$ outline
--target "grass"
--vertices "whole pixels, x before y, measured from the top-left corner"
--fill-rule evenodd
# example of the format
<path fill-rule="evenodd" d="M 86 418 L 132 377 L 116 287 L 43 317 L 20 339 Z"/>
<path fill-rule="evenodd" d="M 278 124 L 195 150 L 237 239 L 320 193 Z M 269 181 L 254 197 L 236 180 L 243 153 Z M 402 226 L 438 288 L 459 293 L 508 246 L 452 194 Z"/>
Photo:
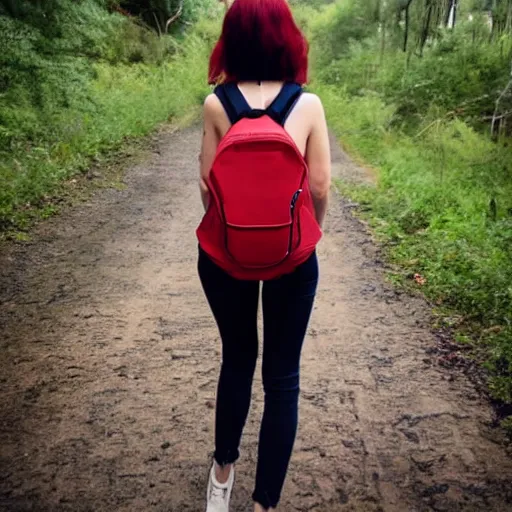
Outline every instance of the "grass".
<path fill-rule="evenodd" d="M 124 137 L 122 142 L 115 147 L 98 155 L 92 159 L 84 172 L 75 173 L 57 183 L 52 189 L 52 194 L 39 199 L 36 205 L 28 207 L 17 212 L 18 217 L 23 223 L 23 228 L 18 225 L 0 232 L 0 247 L 3 242 L 17 242 L 21 243 L 31 241 L 33 225 L 39 221 L 44 220 L 61 213 L 63 209 L 88 200 L 95 191 L 106 188 L 121 190 L 125 188 L 124 177 L 126 169 L 143 161 L 150 156 L 148 152 L 152 145 L 152 137 L 129 136 L 131 137 Z M 187 127 L 196 121 L 200 114 L 200 109 L 196 106 L 183 115 L 161 125 L 161 129 L 167 133 Z"/>
<path fill-rule="evenodd" d="M 206 83 L 206 74 L 209 43 L 199 29 L 192 33 L 182 42 L 177 45 L 177 52 L 170 61 L 160 64 L 120 64 L 116 65 L 100 62 L 94 63 L 94 78 L 88 82 L 86 94 L 81 94 L 65 108 L 54 110 L 47 119 L 47 126 L 44 132 L 36 137 L 27 135 L 14 137 L 9 149 L 0 154 L 0 231 L 9 233 L 25 231 L 35 220 L 49 216 L 59 208 L 52 206 L 53 199 L 65 193 L 62 186 L 70 177 L 86 172 L 89 167 L 102 159 L 105 154 L 121 147 L 125 141 L 146 135 L 162 122 L 179 120 L 198 113 L 197 106 L 201 104 L 209 89 Z M 22 240 L 25 235 L 19 234 L 15 237 Z"/>
<path fill-rule="evenodd" d="M 424 122 L 416 134 L 407 134 L 393 127 L 395 109 L 375 95 L 350 96 L 339 86 L 329 86 L 316 83 L 313 88 L 323 98 L 330 125 L 351 153 L 380 170 L 377 187 L 363 187 L 340 183 L 343 192 L 363 205 L 364 215 L 369 221 L 377 237 L 383 244 L 389 259 L 401 269 L 391 278 L 396 282 L 418 286 L 412 278 L 417 274 L 425 279 L 422 290 L 458 332 L 458 339 L 471 340 L 490 375 L 489 386 L 493 397 L 506 403 L 512 402 L 512 232 L 512 150 L 504 145 L 494 143 L 459 120 Z M 510 417 L 504 424 L 511 425 Z"/>

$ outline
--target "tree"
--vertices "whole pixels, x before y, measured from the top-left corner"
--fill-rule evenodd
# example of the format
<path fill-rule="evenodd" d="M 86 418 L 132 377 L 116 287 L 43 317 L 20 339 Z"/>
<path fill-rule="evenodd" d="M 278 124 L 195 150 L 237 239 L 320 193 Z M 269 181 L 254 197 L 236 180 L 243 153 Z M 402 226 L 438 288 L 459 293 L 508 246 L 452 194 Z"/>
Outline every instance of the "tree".
<path fill-rule="evenodd" d="M 451 28 L 455 27 L 458 5 L 457 0 L 448 0 L 448 4 L 446 8 L 445 15 L 445 26 Z"/>
<path fill-rule="evenodd" d="M 407 53 L 409 36 L 410 26 L 410 8 L 413 0 L 401 0 L 398 4 L 398 18 L 401 22 L 401 17 L 402 11 L 404 14 L 405 21 L 404 32 L 403 51 Z"/>
<path fill-rule="evenodd" d="M 433 11 L 434 7 L 435 0 L 425 0 L 425 14 L 420 35 L 420 55 L 423 55 L 424 48 L 426 44 L 430 31 Z"/>

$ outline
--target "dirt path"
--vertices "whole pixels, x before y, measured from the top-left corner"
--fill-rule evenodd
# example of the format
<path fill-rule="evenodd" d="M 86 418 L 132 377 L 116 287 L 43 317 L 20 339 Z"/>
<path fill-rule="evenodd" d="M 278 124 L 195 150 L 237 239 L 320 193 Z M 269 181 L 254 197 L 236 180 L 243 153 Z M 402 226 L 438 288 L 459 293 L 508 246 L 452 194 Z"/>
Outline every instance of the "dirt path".
<path fill-rule="evenodd" d="M 212 440 L 215 386 L 219 365 L 219 341 L 196 275 L 194 229 L 201 215 L 195 175 L 200 131 L 194 128 L 172 135 L 160 134 L 151 158 L 129 171 L 125 191 L 105 190 L 89 202 L 38 227 L 32 243 L 11 248 L 0 255 L 0 415 L 0 509 L 8 511 L 142 511 L 201 512 Z M 335 197 L 321 250 L 322 280 L 303 360 L 300 431 L 282 502 L 282 511 L 512 511 L 512 463 L 488 426 L 492 419 L 490 408 L 464 377 L 440 368 L 428 351 L 437 344 L 428 327 L 428 311 L 423 301 L 397 293 L 385 284 L 378 254 L 361 225 L 350 216 L 351 205 Z M 244 441 L 232 511 L 248 512 L 262 396 L 259 378 Z M 357 176 L 360 171 L 335 149 L 336 172 Z"/>

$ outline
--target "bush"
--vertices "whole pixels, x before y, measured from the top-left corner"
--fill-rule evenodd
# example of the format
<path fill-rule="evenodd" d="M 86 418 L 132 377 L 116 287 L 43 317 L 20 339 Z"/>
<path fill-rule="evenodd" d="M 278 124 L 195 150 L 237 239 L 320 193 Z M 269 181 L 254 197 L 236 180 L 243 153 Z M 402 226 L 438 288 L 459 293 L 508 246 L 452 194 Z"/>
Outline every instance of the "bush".
<path fill-rule="evenodd" d="M 475 126 L 482 126 L 482 117 L 489 116 L 494 112 L 496 100 L 510 78 L 510 52 L 502 53 L 496 43 L 476 44 L 469 44 L 465 33 L 461 32 L 449 34 L 421 59 L 412 58 L 407 66 L 406 57 L 389 55 L 389 61 L 376 79 L 375 87 L 381 91 L 387 100 L 394 103 L 408 116 L 419 116 L 427 114 L 433 105 L 442 113 L 449 112 L 470 122 Z"/>
<path fill-rule="evenodd" d="M 40 200 L 53 192 L 63 179 L 85 168 L 92 157 L 119 144 L 125 137 L 144 135 L 159 122 L 183 116 L 202 102 L 208 91 L 206 83 L 208 54 L 215 30 L 212 23 L 202 22 L 184 38 L 158 37 L 156 33 L 116 13 L 110 13 L 93 0 L 71 3 L 58 0 L 52 3 L 59 8 L 51 14 L 61 26 L 53 30 L 52 38 L 31 19 L 31 9 L 19 13 L 19 18 L 0 16 L 0 40 L 5 51 L 0 57 L 0 229 L 23 225 L 27 217 L 26 205 L 37 205 Z M 25 8 L 31 2 L 23 2 L 20 8 Z"/>
<path fill-rule="evenodd" d="M 376 25 L 378 21 L 378 11 L 376 7 L 376 2 L 351 2 L 339 1 L 324 7 L 310 23 L 310 34 L 312 38 L 313 57 L 316 67 L 320 69 L 349 54 L 351 41 L 362 41 L 372 36 L 376 30 Z"/>
<path fill-rule="evenodd" d="M 376 233 L 385 245 L 389 258 L 401 267 L 405 278 L 418 273 L 427 279 L 422 290 L 443 310 L 456 311 L 464 321 L 458 327 L 472 329 L 473 336 L 487 351 L 487 366 L 491 372 L 490 386 L 496 398 L 512 402 L 512 290 L 510 278 L 512 263 L 512 149 L 504 144 L 496 144 L 460 120 L 440 121 L 433 125 L 424 123 L 421 137 L 410 136 L 396 129 L 391 122 L 395 115 L 395 108 L 374 95 L 352 96 L 342 87 L 315 83 L 314 88 L 323 99 L 330 124 L 348 148 L 380 169 L 377 188 L 364 188 L 342 185 L 344 192 L 364 204 Z"/>
<path fill-rule="evenodd" d="M 510 80 L 512 52 L 512 35 L 491 39 L 489 30 L 482 17 L 475 15 L 473 21 L 461 22 L 454 31 L 446 29 L 436 29 L 436 38 L 429 37 L 427 47 L 420 58 L 417 54 L 419 50 L 413 45 L 418 35 L 411 32 L 409 50 L 406 54 L 401 50 L 403 36 L 401 27 L 387 21 L 380 21 L 373 2 L 363 4 L 353 1 L 337 1 L 313 15 L 309 9 L 309 19 L 306 24 L 312 44 L 312 60 L 317 78 L 323 83 L 341 85 L 350 95 L 363 95 L 369 92 L 379 95 L 383 101 L 396 107 L 394 122 L 410 129 L 416 128 L 426 116 L 432 119 L 445 116 L 459 117 L 480 129 L 489 129 L 489 123 L 496 106 L 496 101 Z M 512 90 L 502 101 L 500 112 L 512 112 Z"/>

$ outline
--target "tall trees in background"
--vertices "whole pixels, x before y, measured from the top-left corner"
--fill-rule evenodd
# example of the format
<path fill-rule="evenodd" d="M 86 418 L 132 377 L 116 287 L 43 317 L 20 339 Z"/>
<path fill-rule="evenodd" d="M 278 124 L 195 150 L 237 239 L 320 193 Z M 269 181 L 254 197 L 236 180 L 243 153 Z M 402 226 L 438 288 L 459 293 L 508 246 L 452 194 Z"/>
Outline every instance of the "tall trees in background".
<path fill-rule="evenodd" d="M 418 53 L 422 55 L 425 47 L 432 38 L 437 38 L 441 28 L 455 29 L 458 21 L 461 8 L 466 13 L 470 13 L 475 16 L 488 16 L 489 23 L 493 38 L 505 33 L 512 32 L 512 0 L 394 0 L 395 15 L 388 10 L 381 11 L 386 15 L 396 16 L 396 26 L 403 32 L 402 49 L 406 52 L 410 49 L 411 33 L 415 31 Z"/>
<path fill-rule="evenodd" d="M 512 0 L 488 0 L 486 3 L 492 18 L 492 31 L 494 36 L 512 30 Z"/>
<path fill-rule="evenodd" d="M 410 7 L 413 0 L 402 0 L 399 4 L 399 15 L 398 20 L 401 20 L 402 11 L 404 16 L 404 36 L 403 51 L 406 52 L 408 47 L 409 36 L 410 26 Z"/>
<path fill-rule="evenodd" d="M 512 0 L 364 0 L 338 0 L 323 12 L 325 20 L 321 30 L 317 30 L 313 47 L 316 51 L 315 58 L 325 82 L 342 83 L 353 94 L 362 94 L 366 91 L 373 90 L 389 99 L 397 108 L 397 112 L 409 122 L 416 122 L 435 103 L 435 109 L 441 108 L 451 116 L 461 116 L 472 121 L 475 127 L 487 130 L 493 124 L 493 134 L 512 133 L 512 84 L 511 80 L 512 40 Z"/>
<path fill-rule="evenodd" d="M 453 28 L 455 25 L 457 17 L 457 12 L 458 4 L 457 0 L 447 0 L 448 4 L 445 13 L 445 26 L 451 28 Z"/>

